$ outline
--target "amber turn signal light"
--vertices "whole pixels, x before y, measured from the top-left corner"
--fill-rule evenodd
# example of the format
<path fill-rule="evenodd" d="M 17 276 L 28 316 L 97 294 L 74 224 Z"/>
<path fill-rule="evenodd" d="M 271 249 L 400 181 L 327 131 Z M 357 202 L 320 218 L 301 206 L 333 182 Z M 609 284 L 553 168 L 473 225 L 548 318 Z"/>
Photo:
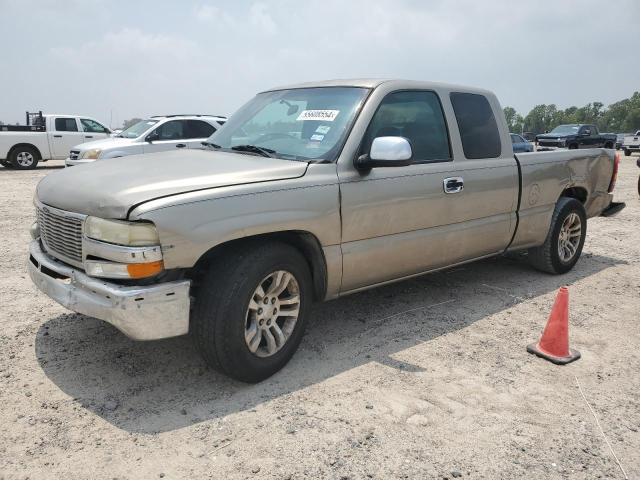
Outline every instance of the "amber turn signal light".
<path fill-rule="evenodd" d="M 161 272 L 164 268 L 163 260 L 149 263 L 143 263 L 127 264 L 127 272 L 131 278 L 142 278 L 149 277 Z"/>

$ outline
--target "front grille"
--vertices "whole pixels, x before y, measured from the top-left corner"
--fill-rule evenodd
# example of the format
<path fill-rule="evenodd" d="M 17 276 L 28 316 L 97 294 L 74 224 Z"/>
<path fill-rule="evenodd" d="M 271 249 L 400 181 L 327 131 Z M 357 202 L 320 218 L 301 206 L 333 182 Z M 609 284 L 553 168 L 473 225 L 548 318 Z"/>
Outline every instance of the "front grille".
<path fill-rule="evenodd" d="M 78 264 L 82 264 L 82 225 L 84 216 L 63 211 L 42 205 L 37 208 L 37 219 L 42 241 L 46 250 L 54 256 L 58 257 L 62 260 L 69 260 L 74 263 Z"/>
<path fill-rule="evenodd" d="M 79 157 L 80 151 L 76 150 L 71 150 L 69 156 L 70 160 L 77 160 Z"/>

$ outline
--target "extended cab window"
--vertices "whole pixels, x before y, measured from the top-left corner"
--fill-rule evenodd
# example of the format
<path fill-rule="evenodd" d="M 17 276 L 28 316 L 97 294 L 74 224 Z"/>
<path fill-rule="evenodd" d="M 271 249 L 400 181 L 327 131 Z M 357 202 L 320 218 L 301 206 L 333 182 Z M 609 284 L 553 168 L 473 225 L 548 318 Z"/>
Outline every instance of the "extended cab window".
<path fill-rule="evenodd" d="M 165 123 L 158 127 L 156 131 L 158 134 L 158 140 L 180 140 L 185 138 L 185 121 L 181 120 L 173 120 Z"/>
<path fill-rule="evenodd" d="M 362 153 L 369 152 L 371 144 L 375 138 L 386 136 L 397 136 L 406 138 L 411 143 L 414 163 L 451 160 L 448 132 L 443 112 L 439 99 L 435 93 L 430 91 L 401 91 L 388 94 L 382 101 L 372 119 L 364 138 Z"/>
<path fill-rule="evenodd" d="M 102 125 L 95 121 L 90 119 L 81 119 L 80 121 L 84 132 L 97 133 L 109 133 L 108 129 Z"/>
<path fill-rule="evenodd" d="M 186 138 L 192 139 L 203 138 L 201 139 L 207 138 L 213 134 L 216 130 L 213 126 L 206 122 L 199 120 L 187 120 L 187 134 Z"/>
<path fill-rule="evenodd" d="M 78 132 L 77 124 L 75 118 L 55 118 L 55 127 L 56 131 Z"/>
<path fill-rule="evenodd" d="M 469 159 L 494 158 L 499 157 L 501 153 L 501 141 L 496 121 L 493 112 L 489 103 L 484 95 L 467 93 L 451 93 L 450 97 L 458 125 L 465 157 Z"/>

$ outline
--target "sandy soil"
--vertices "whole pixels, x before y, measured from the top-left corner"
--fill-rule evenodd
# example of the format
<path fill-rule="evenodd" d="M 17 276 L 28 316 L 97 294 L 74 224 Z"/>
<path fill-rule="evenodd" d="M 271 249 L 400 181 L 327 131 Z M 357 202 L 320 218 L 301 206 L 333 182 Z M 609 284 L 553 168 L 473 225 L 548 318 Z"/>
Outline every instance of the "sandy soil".
<path fill-rule="evenodd" d="M 578 387 L 578 381 L 629 478 L 640 478 L 640 215 L 635 158 L 624 157 L 616 194 L 628 206 L 618 217 L 591 219 L 583 256 L 573 271 L 563 276 L 542 275 L 515 259 L 494 259 L 355 295 L 315 307 L 306 337 L 292 362 L 276 376 L 258 385 L 239 384 L 207 369 L 186 338 L 146 343 L 132 342 L 106 323 L 71 313 L 39 293 L 32 285 L 25 270 L 28 228 L 33 219 L 32 196 L 36 184 L 51 168 L 21 173 L 0 168 L 0 479 L 81 478 L 226 478 L 308 479 L 411 478 L 624 478 Z M 570 285 L 572 346 L 582 352 L 581 360 L 561 368 L 526 353 L 525 346 L 539 337 L 559 286 Z"/>

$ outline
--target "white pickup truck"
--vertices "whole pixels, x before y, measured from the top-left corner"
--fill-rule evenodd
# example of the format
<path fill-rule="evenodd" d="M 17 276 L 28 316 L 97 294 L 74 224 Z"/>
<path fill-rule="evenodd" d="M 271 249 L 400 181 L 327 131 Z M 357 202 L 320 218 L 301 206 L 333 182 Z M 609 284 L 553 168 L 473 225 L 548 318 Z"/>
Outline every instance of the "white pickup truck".
<path fill-rule="evenodd" d="M 632 135 L 625 135 L 622 146 L 625 156 L 630 156 L 634 152 L 640 152 L 640 130 L 638 130 Z"/>
<path fill-rule="evenodd" d="M 0 164 L 7 168 L 26 169 L 32 169 L 36 167 L 39 161 L 46 161 L 52 159 L 66 159 L 72 147 L 85 142 L 108 137 L 112 131 L 101 123 L 89 117 L 70 115 L 44 115 L 40 112 L 36 114 L 27 113 L 27 125 L 6 125 L 0 126 Z"/>

